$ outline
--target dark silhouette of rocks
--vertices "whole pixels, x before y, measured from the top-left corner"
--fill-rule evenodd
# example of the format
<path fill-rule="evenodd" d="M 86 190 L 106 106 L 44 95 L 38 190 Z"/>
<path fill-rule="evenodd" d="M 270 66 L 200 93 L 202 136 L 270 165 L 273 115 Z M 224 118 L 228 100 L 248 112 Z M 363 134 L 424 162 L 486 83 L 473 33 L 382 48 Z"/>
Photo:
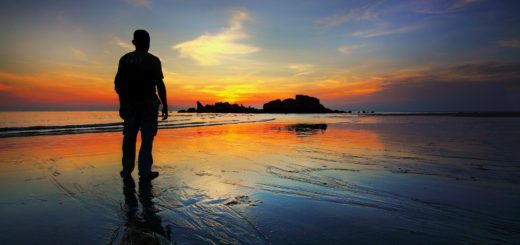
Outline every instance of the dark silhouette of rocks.
<path fill-rule="evenodd" d="M 231 104 L 227 102 L 218 102 L 213 105 L 208 104 L 204 106 L 198 100 L 197 102 L 197 106 L 196 110 L 193 108 L 187 109 L 189 110 L 185 112 L 190 112 L 192 111 L 200 113 L 204 113 L 208 112 L 213 113 L 257 113 L 261 112 L 261 110 L 251 107 L 245 107 L 242 105 L 235 104 Z M 192 110 L 190 111 L 190 109 L 194 109 Z"/>
<path fill-rule="evenodd" d="M 295 99 L 291 98 L 281 100 L 279 99 L 268 102 L 263 105 L 263 110 L 252 107 L 244 107 L 243 105 L 233 104 L 226 102 L 218 102 L 213 105 L 208 104 L 203 106 L 198 100 L 196 109 L 191 107 L 187 110 L 181 110 L 178 112 L 217 113 L 344 113 L 344 111 L 334 110 L 329 109 L 320 104 L 320 100 L 314 97 L 303 95 L 296 95 Z"/>
<path fill-rule="evenodd" d="M 263 105 L 263 112 L 268 113 L 343 113 L 343 111 L 333 110 L 324 107 L 317 98 L 309 96 L 303 95 L 296 95 L 295 99 L 290 98 L 282 100 L 279 99 L 268 102 Z"/>

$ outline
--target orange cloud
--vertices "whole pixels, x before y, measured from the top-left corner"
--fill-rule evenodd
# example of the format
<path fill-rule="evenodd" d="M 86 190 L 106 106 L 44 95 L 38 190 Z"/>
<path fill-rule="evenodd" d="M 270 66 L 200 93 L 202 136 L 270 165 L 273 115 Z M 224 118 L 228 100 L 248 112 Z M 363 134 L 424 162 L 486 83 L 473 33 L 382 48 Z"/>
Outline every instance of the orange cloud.
<path fill-rule="evenodd" d="M 10 87 L 4 84 L 0 83 L 0 91 L 7 90 L 10 88 Z"/>

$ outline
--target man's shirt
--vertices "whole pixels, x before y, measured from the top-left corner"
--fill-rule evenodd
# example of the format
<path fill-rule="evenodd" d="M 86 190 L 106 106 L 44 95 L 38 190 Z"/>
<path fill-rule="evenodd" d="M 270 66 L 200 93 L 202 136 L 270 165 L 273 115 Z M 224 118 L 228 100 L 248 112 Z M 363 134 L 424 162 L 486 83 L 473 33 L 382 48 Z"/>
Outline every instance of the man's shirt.
<path fill-rule="evenodd" d="M 163 75 L 160 61 L 156 56 L 144 51 L 134 51 L 124 55 L 120 60 L 118 69 L 115 80 L 115 89 L 124 103 L 136 103 L 152 101 L 157 101 L 156 88 L 157 83 L 163 79 Z"/>

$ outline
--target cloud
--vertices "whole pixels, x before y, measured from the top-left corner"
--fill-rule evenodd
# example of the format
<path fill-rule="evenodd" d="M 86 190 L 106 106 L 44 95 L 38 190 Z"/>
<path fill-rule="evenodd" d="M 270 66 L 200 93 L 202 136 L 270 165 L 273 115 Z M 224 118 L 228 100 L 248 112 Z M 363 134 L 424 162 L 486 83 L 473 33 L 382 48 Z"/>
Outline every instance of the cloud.
<path fill-rule="evenodd" d="M 338 46 L 338 51 L 341 53 L 346 55 L 351 53 L 354 50 L 362 47 L 366 45 L 360 44 L 362 45 L 343 45 L 339 47 Z"/>
<path fill-rule="evenodd" d="M 74 57 L 80 60 L 85 60 L 87 59 L 87 55 L 81 50 L 75 48 L 71 48 L 70 50 L 73 57 Z"/>
<path fill-rule="evenodd" d="M 230 58 L 257 52 L 261 49 L 252 45 L 244 44 L 239 42 L 249 37 L 245 32 L 241 22 L 249 19 L 249 15 L 243 11 L 238 11 L 233 13 L 229 21 L 228 27 L 222 29 L 216 33 L 206 33 L 194 39 L 172 46 L 172 49 L 177 50 L 182 58 L 190 58 L 196 61 L 201 65 L 216 65 L 221 64 L 222 60 L 226 58 Z"/>
<path fill-rule="evenodd" d="M 425 14 L 444 14 L 457 12 L 462 10 L 480 1 L 481 0 L 452 0 L 448 1 L 442 0 L 436 0 L 434 1 L 428 1 L 418 2 L 422 5 L 417 9 L 417 12 Z"/>
<path fill-rule="evenodd" d="M 353 79 L 346 78 L 342 79 L 335 79 L 331 78 L 331 79 L 318 80 L 312 83 L 316 86 L 310 89 L 313 94 L 321 95 L 325 98 L 339 98 L 358 95 L 368 94 L 376 92 L 380 90 L 379 86 L 374 78 L 369 78 L 365 80 L 357 81 Z"/>
<path fill-rule="evenodd" d="M 471 63 L 453 66 L 444 70 L 439 71 L 439 75 L 451 79 L 449 80 L 476 81 L 504 81 L 513 80 L 520 81 L 520 63 L 506 63 L 484 62 L 477 62 L 475 63 Z"/>
<path fill-rule="evenodd" d="M 0 91 L 7 90 L 11 87 L 6 84 L 0 83 Z"/>
<path fill-rule="evenodd" d="M 358 21 L 373 20 L 377 18 L 377 14 L 372 10 L 373 6 L 369 5 L 370 6 L 365 6 L 358 8 L 351 9 L 346 12 L 326 17 L 318 21 L 318 23 L 327 26 L 337 26 L 346 23 L 354 21 Z"/>
<path fill-rule="evenodd" d="M 302 76 L 309 75 L 315 72 L 314 67 L 313 65 L 309 64 L 294 64 L 289 66 L 289 68 L 295 72 L 294 76 Z"/>
<path fill-rule="evenodd" d="M 463 64 L 419 70 L 410 70 L 397 72 L 389 75 L 380 76 L 380 81 L 395 81 L 418 82 L 426 81 L 447 82 L 472 82 L 495 81 L 520 81 L 520 63 L 507 63 L 485 62 L 472 62 Z"/>
<path fill-rule="evenodd" d="M 357 37 L 363 38 L 367 38 L 381 36 L 396 34 L 411 32 L 420 29 L 424 27 L 426 25 L 423 23 L 416 23 L 414 24 L 406 25 L 398 27 L 387 27 L 386 25 L 382 25 L 373 29 L 365 31 L 361 31 L 352 33 L 352 36 Z"/>
<path fill-rule="evenodd" d="M 353 109 L 370 109 L 386 111 L 509 111 L 520 110 L 520 69 L 520 63 L 506 63 L 476 62 L 451 66 L 421 70 L 403 71 L 379 77 L 379 89 L 372 93 L 362 94 L 358 96 L 345 97 L 337 99 L 336 103 L 340 103 Z"/>
<path fill-rule="evenodd" d="M 152 0 L 123 0 L 126 2 L 131 5 L 135 7 L 150 7 L 152 2 Z"/>
<path fill-rule="evenodd" d="M 467 6 L 475 3 L 481 1 L 479 0 L 457 0 L 453 2 L 449 8 L 452 9 L 458 9 L 463 8 Z"/>
<path fill-rule="evenodd" d="M 134 48 L 132 44 L 122 41 L 121 39 L 117 37 L 113 37 L 111 41 L 112 44 L 117 46 L 123 49 L 128 50 L 133 50 L 133 48 Z"/>
<path fill-rule="evenodd" d="M 499 40 L 495 43 L 499 46 L 504 47 L 516 48 L 520 48 L 520 38 L 515 38 L 517 39 L 500 40 Z"/>
<path fill-rule="evenodd" d="M 474 83 L 475 82 L 443 82 L 425 81 L 423 82 L 410 84 L 402 83 L 394 83 L 383 86 L 380 91 L 370 95 L 366 98 L 367 102 L 363 103 L 367 107 L 376 108 L 377 110 L 394 111 L 513 111 L 520 110 L 520 94 L 518 90 L 516 92 L 510 89 L 513 84 L 512 82 L 498 82 L 490 81 Z"/>

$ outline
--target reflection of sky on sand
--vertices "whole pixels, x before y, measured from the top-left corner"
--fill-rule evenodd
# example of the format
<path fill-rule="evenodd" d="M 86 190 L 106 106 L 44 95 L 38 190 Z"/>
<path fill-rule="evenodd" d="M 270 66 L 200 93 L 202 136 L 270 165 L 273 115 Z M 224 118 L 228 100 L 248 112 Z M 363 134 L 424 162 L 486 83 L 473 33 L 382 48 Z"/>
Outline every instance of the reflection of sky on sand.
<path fill-rule="evenodd" d="M 282 115 L 275 122 L 166 130 L 159 131 L 154 151 L 155 168 L 162 173 L 153 183 L 152 202 L 159 222 L 174 242 L 257 243 L 342 243 L 346 241 L 369 242 L 393 241 L 397 242 L 514 241 L 520 230 L 520 213 L 514 208 L 520 201 L 518 187 L 520 155 L 513 150 L 519 146 L 518 119 L 489 119 L 436 117 L 432 118 L 410 117 L 335 117 Z M 125 199 L 123 183 L 119 176 L 121 135 L 117 133 L 91 134 L 0 139 L 0 184 L 1 204 L 0 239 L 9 242 L 30 242 L 35 235 L 43 242 L 55 241 L 56 237 L 65 243 L 79 240 L 98 243 L 112 241 L 128 219 L 124 207 Z"/>

